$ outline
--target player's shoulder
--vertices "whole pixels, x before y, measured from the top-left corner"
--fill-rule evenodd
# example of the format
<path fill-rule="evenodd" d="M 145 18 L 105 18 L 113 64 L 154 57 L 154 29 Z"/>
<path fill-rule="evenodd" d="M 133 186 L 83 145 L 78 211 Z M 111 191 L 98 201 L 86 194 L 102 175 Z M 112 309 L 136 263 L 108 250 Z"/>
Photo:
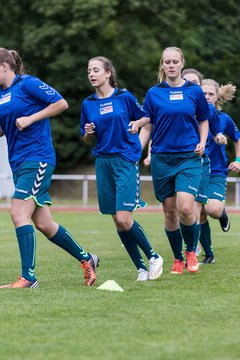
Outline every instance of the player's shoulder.
<path fill-rule="evenodd" d="M 88 102 L 89 101 L 94 101 L 98 100 L 93 92 L 92 94 L 87 97 L 83 100 L 83 104 Z"/>
<path fill-rule="evenodd" d="M 164 82 L 161 82 L 153 86 L 148 89 L 146 95 L 150 96 L 150 95 L 154 93 L 158 93 L 160 89 L 164 88 L 168 88 L 166 87 Z"/>
<path fill-rule="evenodd" d="M 217 111 L 219 116 L 221 119 L 222 120 L 228 121 L 232 122 L 234 120 L 226 113 L 221 111 Z"/>
<path fill-rule="evenodd" d="M 194 82 L 188 81 L 190 80 L 185 80 L 186 82 L 184 85 L 189 88 L 189 87 L 192 88 L 199 90 L 201 90 L 201 86 L 198 84 Z"/>
<path fill-rule="evenodd" d="M 22 86 L 22 88 L 29 89 L 29 88 L 33 88 L 37 86 L 43 86 L 43 88 L 47 86 L 44 82 L 37 77 L 33 75 L 24 74 L 19 76 L 19 82 Z"/>
<path fill-rule="evenodd" d="M 119 97 L 121 99 L 134 99 L 134 102 L 136 98 L 132 92 L 125 88 L 117 88 L 116 91 L 113 96 L 115 97 Z"/>
<path fill-rule="evenodd" d="M 216 109 L 214 105 L 210 103 L 208 103 L 208 107 L 210 111 L 211 114 L 218 114 L 219 116 L 219 114 Z"/>
<path fill-rule="evenodd" d="M 19 76 L 19 80 L 22 82 L 30 82 L 35 81 L 39 81 L 41 80 L 36 77 L 36 76 L 28 74 L 24 74 Z"/>

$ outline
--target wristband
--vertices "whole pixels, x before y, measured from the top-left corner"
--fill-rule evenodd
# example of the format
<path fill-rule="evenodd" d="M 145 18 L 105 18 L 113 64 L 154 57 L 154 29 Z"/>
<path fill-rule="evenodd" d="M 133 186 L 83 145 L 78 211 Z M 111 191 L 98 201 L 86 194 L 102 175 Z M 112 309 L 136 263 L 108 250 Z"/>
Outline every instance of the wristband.
<path fill-rule="evenodd" d="M 235 160 L 236 162 L 240 162 L 240 157 L 236 157 Z"/>

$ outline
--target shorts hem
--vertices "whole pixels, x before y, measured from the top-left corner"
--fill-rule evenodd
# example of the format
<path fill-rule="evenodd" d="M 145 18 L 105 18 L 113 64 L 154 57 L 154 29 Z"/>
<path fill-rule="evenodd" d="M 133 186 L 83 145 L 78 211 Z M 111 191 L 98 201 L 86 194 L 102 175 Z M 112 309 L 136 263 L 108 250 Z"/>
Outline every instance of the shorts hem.
<path fill-rule="evenodd" d="M 182 192 L 186 193 L 191 194 L 195 197 L 198 195 L 195 191 L 191 191 L 190 189 L 185 190 L 187 189 L 182 190 L 178 190 L 180 189 L 176 190 L 176 195 L 178 192 Z"/>
<path fill-rule="evenodd" d="M 217 200 L 224 203 L 226 202 L 226 199 L 222 199 L 215 197 L 209 197 L 209 201 L 210 200 L 212 199 Z"/>
<path fill-rule="evenodd" d="M 37 198 L 33 195 L 32 195 L 22 200 L 26 200 L 33 199 L 35 201 L 36 205 L 40 207 L 44 207 L 46 205 L 51 206 L 52 204 L 52 202 L 47 200 L 43 202 L 45 203 L 43 204 L 42 204 L 39 202 L 38 202 Z"/>
<path fill-rule="evenodd" d="M 204 205 L 207 205 L 209 203 L 209 199 L 205 201 L 195 198 L 195 201 Z"/>

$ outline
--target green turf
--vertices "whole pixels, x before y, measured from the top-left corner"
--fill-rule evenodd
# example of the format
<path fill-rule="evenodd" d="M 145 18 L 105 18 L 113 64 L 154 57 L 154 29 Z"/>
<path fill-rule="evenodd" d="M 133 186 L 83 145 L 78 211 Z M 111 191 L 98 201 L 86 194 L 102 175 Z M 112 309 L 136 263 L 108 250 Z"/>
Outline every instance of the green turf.
<path fill-rule="evenodd" d="M 154 246 L 164 258 L 164 272 L 160 280 L 143 283 L 136 282 L 136 271 L 128 258 L 115 233 L 111 218 L 94 213 L 54 213 L 54 219 L 68 228 L 84 248 L 98 254 L 101 259 L 98 275 L 98 286 L 107 280 L 114 280 L 126 291 L 122 292 L 111 292 L 85 287 L 81 270 L 77 262 L 38 233 L 37 254 L 37 276 L 40 289 L 0 290 L 0 360 L 30 359 L 39 360 L 66 360 L 85 359 L 114 360 L 127 359 L 166 360 L 170 359 L 183 360 L 187 359 L 228 360 L 240 358 L 240 297 L 239 244 L 240 240 L 239 215 L 231 215 L 231 231 L 226 234 L 221 231 L 218 221 L 211 221 L 216 260 L 215 264 L 202 267 L 198 274 L 185 273 L 181 276 L 171 275 L 172 256 L 168 242 L 164 234 L 162 214 L 139 212 L 134 215 L 145 229 Z M 0 254 L 1 262 L 0 283 L 16 280 L 20 266 L 18 248 L 9 214 L 0 212 Z"/>

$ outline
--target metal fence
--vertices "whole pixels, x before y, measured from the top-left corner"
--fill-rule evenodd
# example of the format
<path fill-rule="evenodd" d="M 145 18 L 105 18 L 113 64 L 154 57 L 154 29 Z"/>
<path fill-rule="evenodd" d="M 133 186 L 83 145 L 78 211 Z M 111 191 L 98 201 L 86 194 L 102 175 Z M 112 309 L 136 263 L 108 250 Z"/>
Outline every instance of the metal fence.
<path fill-rule="evenodd" d="M 68 175 L 57 174 L 53 175 L 52 180 L 63 181 L 61 180 L 68 181 L 81 181 L 82 183 L 82 204 L 84 205 L 88 205 L 89 193 L 89 182 L 92 181 L 96 181 L 96 176 L 94 175 L 83 175 L 77 174 L 73 175 L 69 174 L 69 175 Z M 234 208 L 239 209 L 240 207 L 240 178 L 236 177 L 228 177 L 227 180 L 228 184 L 230 183 L 234 183 L 235 185 L 235 192 L 234 190 L 235 195 Z M 11 187 L 12 180 L 12 176 L 8 174 L 0 174 L 0 179 L 7 180 L 9 181 Z M 152 181 L 152 177 L 150 176 L 141 176 L 141 181 L 144 182 L 150 182 Z M 11 197 L 9 194 L 7 197 L 7 201 L 10 201 Z"/>

